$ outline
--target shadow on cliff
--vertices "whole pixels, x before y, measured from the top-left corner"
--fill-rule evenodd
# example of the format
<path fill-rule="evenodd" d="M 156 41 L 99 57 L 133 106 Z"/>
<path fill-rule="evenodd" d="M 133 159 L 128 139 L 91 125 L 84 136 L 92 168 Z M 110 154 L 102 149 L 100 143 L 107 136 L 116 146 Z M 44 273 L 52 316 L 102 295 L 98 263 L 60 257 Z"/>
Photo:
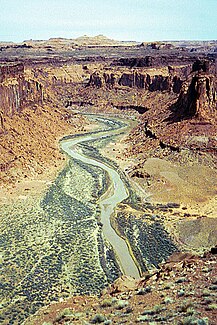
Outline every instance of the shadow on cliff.
<path fill-rule="evenodd" d="M 197 106 L 198 94 L 196 90 L 196 81 L 193 77 L 192 82 L 191 82 L 187 91 L 183 89 L 180 94 L 177 101 L 173 104 L 170 107 L 169 105 L 170 115 L 163 121 L 169 124 L 170 124 L 179 122 L 183 120 L 187 120 L 197 116 Z"/>
<path fill-rule="evenodd" d="M 170 114 L 164 121 L 170 124 L 190 119 L 195 118 L 200 122 L 211 121 L 215 115 L 217 102 L 216 97 L 216 91 L 215 87 L 214 76 L 206 73 L 207 72 L 197 72 L 196 74 L 192 74 L 189 80 L 184 83 L 177 101 L 169 107 Z"/>
<path fill-rule="evenodd" d="M 192 66 L 192 72 L 189 76 L 187 80 L 183 84 L 177 101 L 169 107 L 170 114 L 164 121 L 170 124 L 194 118 L 197 118 L 201 123 L 207 120 L 211 120 L 214 116 L 216 111 L 217 100 L 216 91 L 215 74 L 210 73 L 210 65 L 209 61 L 205 60 L 201 60 L 197 59 Z"/>

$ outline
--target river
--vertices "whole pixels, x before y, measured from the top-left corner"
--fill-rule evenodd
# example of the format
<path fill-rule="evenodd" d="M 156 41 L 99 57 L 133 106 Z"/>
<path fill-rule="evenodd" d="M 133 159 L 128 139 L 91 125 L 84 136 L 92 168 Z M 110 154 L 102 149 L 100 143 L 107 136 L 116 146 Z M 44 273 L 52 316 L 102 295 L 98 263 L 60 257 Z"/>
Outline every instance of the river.
<path fill-rule="evenodd" d="M 116 232 L 112 227 L 110 221 L 110 217 L 115 211 L 116 206 L 121 202 L 129 196 L 128 192 L 118 172 L 111 167 L 97 159 L 90 158 L 85 154 L 80 152 L 78 145 L 79 145 L 85 142 L 85 145 L 89 141 L 106 137 L 113 134 L 115 130 L 111 129 L 106 132 L 99 131 L 98 133 L 90 134 L 66 140 L 61 142 L 61 147 L 67 154 L 73 158 L 83 162 L 83 163 L 93 165 L 99 167 L 103 169 L 107 172 L 112 184 L 112 191 L 108 190 L 104 195 L 100 197 L 99 202 L 98 201 L 101 211 L 101 221 L 103 225 L 103 233 L 105 237 L 111 244 L 115 252 L 121 268 L 123 274 L 137 278 L 139 277 L 139 272 L 137 267 L 129 251 L 128 247 L 126 243 Z M 122 128 L 120 128 L 116 133 L 121 133 Z"/>
<path fill-rule="evenodd" d="M 70 156 L 68 162 L 47 190 L 37 196 L 29 196 L 0 206 L 1 222 L 1 243 L 2 251 L 0 258 L 2 265 L 3 285 L 0 297 L 3 309 L 0 316 L 0 324 L 21 324 L 30 314 L 34 314 L 40 308 L 52 302 L 68 298 L 74 295 L 97 294 L 116 279 L 120 274 L 120 268 L 122 273 L 138 278 L 139 273 L 132 257 L 124 240 L 120 238 L 110 224 L 110 217 L 119 203 L 128 197 L 128 189 L 123 178 L 119 174 L 117 169 L 105 157 L 98 155 L 98 148 L 113 140 L 113 136 L 119 135 L 124 132 L 125 125 L 112 118 L 92 117 L 95 125 L 98 121 L 99 129 L 91 133 L 69 137 L 62 140 L 60 145 L 66 154 Z M 116 254 L 115 260 L 113 250 Z"/>

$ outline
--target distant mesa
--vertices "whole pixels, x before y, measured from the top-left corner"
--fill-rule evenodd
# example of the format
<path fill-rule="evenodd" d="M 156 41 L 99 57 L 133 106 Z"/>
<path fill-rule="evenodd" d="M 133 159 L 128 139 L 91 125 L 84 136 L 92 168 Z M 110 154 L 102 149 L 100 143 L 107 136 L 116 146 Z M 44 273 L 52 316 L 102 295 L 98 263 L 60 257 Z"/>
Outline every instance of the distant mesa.
<path fill-rule="evenodd" d="M 140 43 L 129 41 L 120 41 L 112 39 L 109 38 L 101 34 L 98 35 L 94 36 L 92 36 L 84 35 L 74 39 L 70 39 L 61 37 L 53 37 L 47 40 L 32 40 L 32 39 L 23 41 L 27 44 L 34 45 L 34 44 L 38 46 L 39 45 L 47 46 L 48 45 L 57 45 L 80 46 L 120 46 L 124 45 L 125 46 L 130 46 L 137 45 Z"/>
<path fill-rule="evenodd" d="M 85 35 L 74 39 L 74 42 L 80 44 L 80 45 L 97 46 L 113 46 L 130 45 L 136 45 L 139 43 L 135 42 L 120 41 L 108 38 L 108 37 L 101 34 L 100 34 L 96 36 L 89 36 Z"/>

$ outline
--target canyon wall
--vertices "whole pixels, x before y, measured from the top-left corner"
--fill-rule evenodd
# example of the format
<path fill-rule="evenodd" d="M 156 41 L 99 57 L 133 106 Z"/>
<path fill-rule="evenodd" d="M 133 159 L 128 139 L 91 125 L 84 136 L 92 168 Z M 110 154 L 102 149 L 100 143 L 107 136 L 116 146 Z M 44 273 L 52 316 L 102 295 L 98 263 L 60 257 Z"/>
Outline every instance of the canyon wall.
<path fill-rule="evenodd" d="M 22 109 L 31 105 L 38 104 L 42 104 L 43 100 L 43 94 L 42 85 L 36 80 L 26 77 L 24 71 L 24 65 L 21 63 L 9 64 L 7 63 L 0 66 L 0 133 L 4 132 L 4 116 L 8 116 L 12 117 L 14 114 L 19 113 Z"/>
<path fill-rule="evenodd" d="M 165 53 L 164 55 L 148 55 L 140 57 L 121 58 L 113 61 L 113 65 L 116 66 L 123 66 L 132 68 L 135 67 L 159 67 L 173 65 L 181 66 L 182 65 L 191 65 L 195 59 L 194 57 L 190 58 L 190 57 L 183 56 L 177 53 L 172 54 L 171 52 L 169 55 Z"/>
<path fill-rule="evenodd" d="M 98 88 L 104 87 L 111 88 L 121 86 L 126 87 L 143 89 L 151 91 L 166 91 L 173 92 L 178 94 L 180 92 L 183 82 L 191 71 L 191 65 L 186 65 L 188 66 L 174 67 L 170 66 L 162 68 L 156 69 L 130 69 L 126 68 L 123 70 L 118 69 L 104 72 L 100 70 L 101 71 L 95 71 L 90 77 L 89 81 L 88 86 L 92 86 Z"/>
<path fill-rule="evenodd" d="M 173 111 L 172 118 L 174 120 L 180 120 L 184 118 L 189 118 L 194 117 L 207 120 L 207 119 L 211 119 L 215 116 L 217 109 L 217 97 L 215 81 L 215 77 L 212 75 L 202 71 L 199 71 L 189 76 L 189 77 L 183 85 L 178 99 L 176 103 L 171 107 L 172 113 Z"/>

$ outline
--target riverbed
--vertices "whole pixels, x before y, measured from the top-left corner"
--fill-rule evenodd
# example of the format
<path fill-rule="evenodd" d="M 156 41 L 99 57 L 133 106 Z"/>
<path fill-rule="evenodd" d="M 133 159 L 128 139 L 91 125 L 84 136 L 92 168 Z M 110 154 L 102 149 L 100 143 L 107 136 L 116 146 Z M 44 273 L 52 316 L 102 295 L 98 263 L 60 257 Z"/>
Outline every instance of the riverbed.
<path fill-rule="evenodd" d="M 117 204 L 121 202 L 129 196 L 127 189 L 118 172 L 104 163 L 80 153 L 76 145 L 80 144 L 81 145 L 84 141 L 86 145 L 90 141 L 97 139 L 103 139 L 104 137 L 108 138 L 109 136 L 108 132 L 105 134 L 101 132 L 91 135 L 86 135 L 82 137 L 64 141 L 61 144 L 61 148 L 71 157 L 86 164 L 96 166 L 106 171 L 111 182 L 110 187 L 103 196 L 99 198 L 98 202 L 100 207 L 100 220 L 102 223 L 103 234 L 112 246 L 117 257 L 123 274 L 131 276 L 137 278 L 139 277 L 139 272 L 137 267 L 135 263 L 135 258 L 132 257 L 129 251 L 126 243 L 116 232 L 112 227 L 110 222 L 110 218 L 113 213 L 115 213 L 115 208 Z M 112 132 L 113 130 L 109 131 Z"/>

